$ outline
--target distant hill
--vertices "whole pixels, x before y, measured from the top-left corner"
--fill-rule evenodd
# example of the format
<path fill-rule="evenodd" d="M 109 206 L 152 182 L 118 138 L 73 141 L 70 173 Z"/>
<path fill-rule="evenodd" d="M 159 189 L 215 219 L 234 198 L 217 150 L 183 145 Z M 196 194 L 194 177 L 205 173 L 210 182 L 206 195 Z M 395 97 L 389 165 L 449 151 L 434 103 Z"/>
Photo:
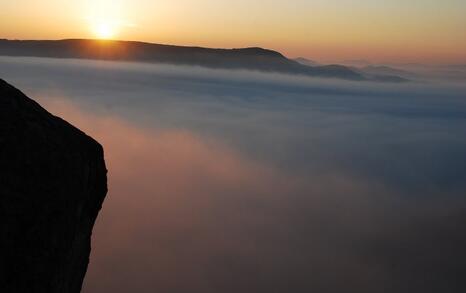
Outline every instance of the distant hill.
<path fill-rule="evenodd" d="M 368 78 L 352 69 L 341 65 L 307 66 L 287 58 L 278 52 L 257 47 L 237 49 L 216 49 L 197 47 L 177 46 L 129 41 L 117 41 L 81 39 L 69 39 L 65 40 L 43 40 L 39 41 L 5 40 L 0 40 L 0 55 L 7 56 L 28 56 L 35 57 L 68 58 L 124 61 L 153 62 L 175 64 L 195 65 L 213 68 L 244 69 L 293 74 L 298 74 L 310 76 L 339 78 L 351 80 L 364 80 Z"/>
<path fill-rule="evenodd" d="M 293 60 L 303 65 L 310 66 L 319 66 L 322 65 L 317 62 L 316 61 L 301 57 L 300 57 L 293 59 Z"/>
<path fill-rule="evenodd" d="M 366 66 L 358 69 L 363 72 L 363 73 L 375 75 L 394 75 L 406 78 L 413 77 L 415 74 L 412 73 L 407 71 L 392 67 L 381 65 L 369 65 L 371 66 Z"/>
<path fill-rule="evenodd" d="M 337 69 L 324 66 L 312 68 L 286 58 L 281 54 L 275 51 L 259 48 L 227 49 L 215 49 L 196 47 L 177 46 L 125 41 L 110 41 L 74 39 L 54 41 L 34 41 L 0 40 L 0 55 L 15 56 L 26 56 L 60 58 L 74 58 L 125 61 L 152 62 L 193 65 L 215 68 L 241 68 L 255 70 L 297 74 L 324 77 L 332 77 L 356 80 L 364 80 L 363 76 L 349 68 L 343 67 Z"/>

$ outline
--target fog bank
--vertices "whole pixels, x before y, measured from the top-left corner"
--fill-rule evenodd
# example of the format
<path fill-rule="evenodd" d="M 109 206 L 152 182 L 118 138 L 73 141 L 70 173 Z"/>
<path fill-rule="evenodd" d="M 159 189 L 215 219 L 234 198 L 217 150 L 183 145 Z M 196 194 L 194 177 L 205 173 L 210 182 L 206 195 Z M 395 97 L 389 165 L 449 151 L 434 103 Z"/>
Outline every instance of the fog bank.
<path fill-rule="evenodd" d="M 109 172 L 109 194 L 94 234 L 93 253 L 83 292 L 407 292 L 464 292 L 466 287 L 463 276 L 466 272 L 465 235 L 466 211 L 466 86 L 461 83 L 439 81 L 392 84 L 344 81 L 242 71 L 215 70 L 195 67 L 88 61 L 0 57 L 0 75 L 32 96 L 53 113 L 65 118 L 97 139 L 104 145 Z"/>

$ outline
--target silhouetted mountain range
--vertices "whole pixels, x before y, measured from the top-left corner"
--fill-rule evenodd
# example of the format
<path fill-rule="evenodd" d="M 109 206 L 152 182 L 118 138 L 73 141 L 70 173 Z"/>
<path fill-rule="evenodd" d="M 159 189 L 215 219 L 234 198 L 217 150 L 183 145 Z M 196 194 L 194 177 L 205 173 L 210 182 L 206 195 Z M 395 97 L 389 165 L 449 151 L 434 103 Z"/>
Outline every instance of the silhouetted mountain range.
<path fill-rule="evenodd" d="M 306 66 L 294 60 L 290 60 L 278 52 L 257 47 L 237 49 L 213 49 L 209 48 L 177 46 L 128 41 L 109 41 L 81 39 L 55 40 L 36 41 L 6 40 L 0 40 L 0 55 L 9 56 L 19 56 L 90 59 L 123 61 L 154 62 L 174 64 L 196 65 L 213 68 L 244 69 L 323 77 L 329 77 L 353 80 L 384 80 L 378 76 L 365 76 L 345 66 L 340 65 Z M 394 76 L 391 81 L 403 81 L 404 79 Z"/>

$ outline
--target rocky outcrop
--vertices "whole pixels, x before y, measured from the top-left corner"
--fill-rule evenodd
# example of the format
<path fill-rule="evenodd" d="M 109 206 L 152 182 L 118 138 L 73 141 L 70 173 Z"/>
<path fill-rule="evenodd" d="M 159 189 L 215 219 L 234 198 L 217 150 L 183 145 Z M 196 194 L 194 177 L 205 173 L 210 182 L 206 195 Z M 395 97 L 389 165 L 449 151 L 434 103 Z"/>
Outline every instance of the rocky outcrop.
<path fill-rule="evenodd" d="M 93 226 L 107 191 L 106 170 L 102 147 L 94 140 L 65 121 L 50 114 L 35 102 L 7 83 L 0 79 L 0 292 L 8 293 L 65 292 L 80 292 L 89 261 L 91 235 Z"/>

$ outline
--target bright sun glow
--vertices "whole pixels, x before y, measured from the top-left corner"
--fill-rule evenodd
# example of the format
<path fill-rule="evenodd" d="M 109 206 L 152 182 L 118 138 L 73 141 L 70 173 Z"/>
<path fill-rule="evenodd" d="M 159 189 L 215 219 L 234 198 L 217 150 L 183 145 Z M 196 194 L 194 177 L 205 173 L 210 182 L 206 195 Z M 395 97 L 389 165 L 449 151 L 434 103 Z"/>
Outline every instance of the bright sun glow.
<path fill-rule="evenodd" d="M 126 20 L 123 14 L 123 8 L 124 0 L 88 0 L 88 5 L 89 11 L 87 17 L 92 33 L 96 38 L 101 39 L 112 39 L 116 38 L 119 34 L 124 25 Z"/>
<path fill-rule="evenodd" d="M 93 29 L 94 31 L 95 36 L 100 39 L 110 39 L 116 36 L 116 26 L 112 24 L 109 22 L 100 22 L 95 24 Z"/>

